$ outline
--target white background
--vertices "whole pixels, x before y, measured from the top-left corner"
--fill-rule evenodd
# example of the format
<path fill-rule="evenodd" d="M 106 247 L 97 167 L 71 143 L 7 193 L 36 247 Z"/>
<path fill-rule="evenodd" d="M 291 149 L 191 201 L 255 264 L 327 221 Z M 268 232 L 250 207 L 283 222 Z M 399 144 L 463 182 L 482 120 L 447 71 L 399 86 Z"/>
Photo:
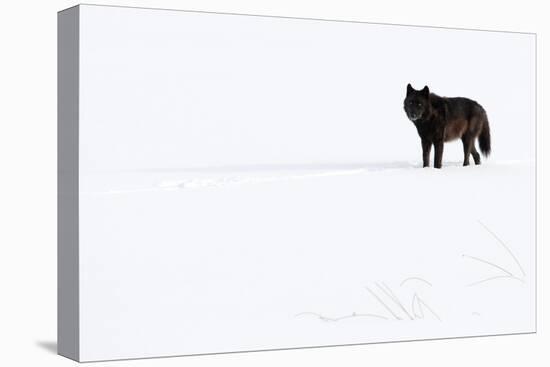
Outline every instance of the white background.
<path fill-rule="evenodd" d="M 47 4 L 26 2 L 13 9 L 3 6 L 0 33 L 2 49 L 0 86 L 0 146 L 3 170 L 0 185 L 0 228 L 2 296 L 0 323 L 3 364 L 71 364 L 50 352 L 55 341 L 56 233 L 56 140 L 56 11 L 71 6 L 72 2 L 52 1 Z M 544 318 L 539 312 L 539 334 L 533 335 L 376 345 L 322 349 L 154 360 L 132 361 L 127 364 L 154 365 L 185 363 L 192 365 L 257 365 L 304 364 L 331 365 L 345 361 L 346 365 L 383 364 L 441 365 L 487 364 L 512 365 L 522 363 L 533 365 L 541 364 L 545 335 Z M 496 11 L 494 5 L 463 1 L 455 4 L 420 2 L 409 3 L 385 2 L 377 6 L 343 1 L 330 5 L 313 2 L 243 2 L 188 1 L 122 2 L 117 4 L 244 13 L 352 20 L 490 29 L 500 29 L 535 32 L 539 34 L 539 67 L 544 54 L 543 42 L 548 30 L 543 28 L 542 10 L 524 3 L 516 6 L 500 5 Z M 543 116 L 539 109 L 539 145 L 545 131 L 542 127 Z M 539 233 L 539 268 L 545 254 L 542 248 L 543 240 Z M 543 73 L 539 68 L 539 101 L 542 101 Z M 539 271 L 539 301 L 543 301 L 542 287 L 544 280 Z M 543 179 L 542 166 L 539 158 L 539 179 Z M 542 215 L 539 210 L 539 229 L 542 229 Z M 544 198 L 539 191 L 539 204 Z"/>

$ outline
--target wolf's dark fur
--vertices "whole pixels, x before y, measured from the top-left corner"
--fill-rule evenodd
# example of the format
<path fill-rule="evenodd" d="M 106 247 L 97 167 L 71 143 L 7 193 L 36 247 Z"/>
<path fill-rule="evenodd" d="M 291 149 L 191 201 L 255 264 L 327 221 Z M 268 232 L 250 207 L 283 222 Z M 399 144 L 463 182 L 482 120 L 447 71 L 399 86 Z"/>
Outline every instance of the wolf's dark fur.
<path fill-rule="evenodd" d="M 464 166 L 469 165 L 469 157 L 472 156 L 476 165 L 481 163 L 480 156 L 475 147 L 475 140 L 478 139 L 480 149 L 484 156 L 489 156 L 491 149 L 490 129 L 487 115 L 483 107 L 476 102 L 467 98 L 458 97 L 454 98 L 442 97 L 430 92 L 427 86 L 420 90 L 415 90 L 408 83 L 406 97 L 404 101 L 404 109 L 409 119 L 414 123 L 421 140 L 423 156 L 423 166 L 428 168 L 431 148 L 433 144 L 435 150 L 434 163 L 434 168 L 441 168 L 444 142 L 461 138 L 464 149 Z"/>

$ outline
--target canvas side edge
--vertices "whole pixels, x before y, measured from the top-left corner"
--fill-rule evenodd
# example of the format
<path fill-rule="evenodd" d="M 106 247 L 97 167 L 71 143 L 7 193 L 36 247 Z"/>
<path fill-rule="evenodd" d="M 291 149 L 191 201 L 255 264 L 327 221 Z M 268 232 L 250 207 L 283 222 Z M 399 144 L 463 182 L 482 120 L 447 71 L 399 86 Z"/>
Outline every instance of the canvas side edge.
<path fill-rule="evenodd" d="M 80 12 L 78 6 L 58 13 L 57 78 L 57 99 L 58 125 L 57 130 L 58 196 L 57 289 L 57 342 L 58 354 L 77 361 L 80 357 L 79 316 L 79 185 L 78 143 L 79 137 L 79 20 Z"/>

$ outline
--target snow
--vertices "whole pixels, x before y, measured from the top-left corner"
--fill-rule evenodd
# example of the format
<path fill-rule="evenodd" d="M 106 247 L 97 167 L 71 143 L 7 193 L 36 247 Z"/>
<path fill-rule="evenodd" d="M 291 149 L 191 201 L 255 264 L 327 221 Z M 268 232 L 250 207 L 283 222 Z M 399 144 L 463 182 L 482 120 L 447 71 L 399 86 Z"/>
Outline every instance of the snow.
<path fill-rule="evenodd" d="M 146 184 L 136 185 L 144 175 L 137 172 L 128 172 L 120 174 L 111 174 L 106 184 L 109 188 L 99 191 L 82 192 L 86 194 L 115 194 L 184 189 L 197 189 L 211 187 L 220 187 L 242 185 L 250 185 L 275 182 L 301 180 L 337 176 L 350 176 L 390 171 L 422 168 L 421 162 L 405 162 L 342 164 L 293 165 L 263 166 L 251 166 L 231 167 L 224 169 L 217 168 L 187 169 L 180 172 L 173 170 L 167 172 L 157 171 L 153 173 L 148 173 L 146 182 L 150 182 L 152 177 L 157 177 L 157 184 Z M 514 165 L 521 161 L 502 161 L 490 164 L 493 167 Z M 446 171 L 462 167 L 462 162 L 446 162 Z M 167 176 L 172 178 L 168 180 L 160 180 Z M 423 168 L 427 170 L 431 168 Z"/>
<path fill-rule="evenodd" d="M 535 329 L 535 168 L 535 35 L 215 14 L 92 6 L 80 7 L 78 126 L 79 190 L 79 272 L 80 358 L 96 360 L 449 337 L 525 332 Z M 462 167 L 462 143 L 445 143 L 444 169 L 420 168 L 421 150 L 418 134 L 402 108 L 407 83 L 446 96 L 463 96 L 477 100 L 489 113 L 493 153 L 481 166 Z"/>
<path fill-rule="evenodd" d="M 525 161 L 487 161 L 480 166 L 462 167 L 459 162 L 444 162 L 444 169 L 422 168 L 418 162 L 396 162 L 235 167 L 178 171 L 132 172 L 85 176 L 86 188 L 81 191 L 81 280 L 83 287 L 83 328 L 96 331 L 90 335 L 108 335 L 117 324 L 128 326 L 118 330 L 116 339 L 156 332 L 167 334 L 167 340 L 185 340 L 183 352 L 206 352 L 357 343 L 456 336 L 528 332 L 534 330 L 534 167 Z M 163 312 L 136 324 L 131 321 L 148 312 L 152 304 Z M 182 344 L 175 342 L 154 353 L 181 354 Z M 114 346 L 113 353 L 125 354 L 124 347 Z M 118 274 L 118 264 L 124 264 L 125 275 Z M 148 337 L 140 339 L 145 347 Z"/>

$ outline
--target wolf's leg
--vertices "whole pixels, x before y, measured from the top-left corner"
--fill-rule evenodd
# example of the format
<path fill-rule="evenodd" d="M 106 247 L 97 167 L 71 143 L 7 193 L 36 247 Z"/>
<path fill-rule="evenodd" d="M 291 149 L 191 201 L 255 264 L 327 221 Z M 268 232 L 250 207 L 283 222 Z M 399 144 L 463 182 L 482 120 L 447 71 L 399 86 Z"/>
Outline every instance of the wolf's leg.
<path fill-rule="evenodd" d="M 480 155 L 476 149 L 474 143 L 472 143 L 472 153 L 471 153 L 475 163 L 477 165 L 481 164 L 480 157 Z"/>
<path fill-rule="evenodd" d="M 463 136 L 462 139 L 464 151 L 464 159 L 463 166 L 468 166 L 470 162 L 469 163 L 469 158 L 473 151 L 472 150 L 474 143 L 474 139 L 469 136 Z"/>
<path fill-rule="evenodd" d="M 432 143 L 428 140 L 426 139 L 422 139 L 421 142 L 422 146 L 423 158 L 423 167 L 429 167 L 429 161 Z"/>
<path fill-rule="evenodd" d="M 434 167 L 436 168 L 440 168 L 442 167 L 442 163 L 443 149 L 444 143 L 442 139 L 440 141 L 434 142 L 435 153 L 434 156 Z"/>

